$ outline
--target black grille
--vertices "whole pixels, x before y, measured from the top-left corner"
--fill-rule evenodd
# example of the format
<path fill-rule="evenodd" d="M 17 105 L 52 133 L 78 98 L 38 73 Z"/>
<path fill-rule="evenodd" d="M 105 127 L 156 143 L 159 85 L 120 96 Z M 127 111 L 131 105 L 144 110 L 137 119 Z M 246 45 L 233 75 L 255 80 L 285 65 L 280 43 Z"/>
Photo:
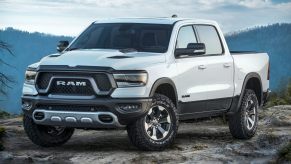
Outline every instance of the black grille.
<path fill-rule="evenodd" d="M 41 89 L 46 89 L 52 76 L 55 74 L 51 73 L 39 73 L 37 83 L 38 88 Z"/>
<path fill-rule="evenodd" d="M 108 108 L 105 106 L 90 106 L 74 105 L 37 105 L 38 110 L 39 109 L 42 109 L 54 111 L 71 111 L 88 112 L 101 112 L 108 111 Z"/>
<path fill-rule="evenodd" d="M 96 75 L 93 77 L 97 84 L 100 91 L 109 91 L 111 88 L 111 84 L 109 80 L 107 75 L 105 74 L 99 74 L 97 75 Z"/>
<path fill-rule="evenodd" d="M 47 89 L 47 88 L 52 77 L 61 77 L 54 80 L 60 80 L 64 81 L 64 79 L 68 79 L 68 77 L 75 77 L 74 79 L 70 79 L 68 80 L 75 81 L 86 81 L 87 86 L 75 86 L 71 85 L 61 86 L 57 86 L 55 81 L 53 81 L 49 90 L 50 93 L 63 94 L 67 94 L 88 95 L 94 95 L 95 93 L 89 80 L 81 79 L 85 77 L 86 78 L 91 77 L 93 78 L 100 91 L 109 91 L 112 87 L 109 79 L 106 73 L 89 73 L 81 72 L 83 73 L 77 72 L 40 72 L 36 81 L 37 88 L 42 90 Z"/>
<path fill-rule="evenodd" d="M 65 94 L 82 95 L 80 96 L 89 95 L 94 95 L 95 93 L 91 84 L 89 80 L 85 79 L 79 79 L 79 80 L 67 78 L 63 79 L 61 78 L 57 78 L 59 79 L 54 79 L 52 82 L 51 89 L 50 87 L 49 93 L 56 94 Z M 78 85 L 77 87 L 77 82 L 81 82 L 86 84 L 85 86 L 81 85 Z M 60 81 L 64 83 L 66 85 L 57 85 L 57 82 L 61 82 Z"/>

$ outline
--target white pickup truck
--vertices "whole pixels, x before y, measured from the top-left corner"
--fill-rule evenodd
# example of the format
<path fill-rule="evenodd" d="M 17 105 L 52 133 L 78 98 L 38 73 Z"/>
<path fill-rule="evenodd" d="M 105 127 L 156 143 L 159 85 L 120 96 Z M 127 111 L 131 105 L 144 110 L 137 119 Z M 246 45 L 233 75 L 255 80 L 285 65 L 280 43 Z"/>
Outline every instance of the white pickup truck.
<path fill-rule="evenodd" d="M 69 140 L 73 133 L 75 128 L 88 129 L 101 129 L 126 128 L 130 139 L 134 145 L 143 150 L 162 150 L 173 143 L 178 130 L 178 121 L 214 116 L 225 115 L 228 119 L 230 132 L 235 138 L 248 139 L 255 135 L 258 124 L 258 109 L 266 102 L 269 92 L 269 58 L 266 53 L 244 52 L 230 52 L 223 35 L 217 23 L 213 21 L 176 18 L 118 18 L 100 20 L 92 23 L 89 27 L 70 43 L 66 41 L 61 41 L 57 48 L 60 53 L 50 55 L 43 58 L 40 62 L 30 65 L 27 70 L 22 99 L 22 106 L 24 114 L 24 127 L 28 136 L 35 144 L 46 147 L 62 145 Z"/>

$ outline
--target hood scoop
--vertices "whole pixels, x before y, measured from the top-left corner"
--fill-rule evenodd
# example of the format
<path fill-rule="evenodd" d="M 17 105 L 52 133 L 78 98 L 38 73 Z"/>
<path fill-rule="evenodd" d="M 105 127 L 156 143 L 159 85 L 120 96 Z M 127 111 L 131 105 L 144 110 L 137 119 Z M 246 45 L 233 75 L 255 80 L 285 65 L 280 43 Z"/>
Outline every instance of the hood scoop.
<path fill-rule="evenodd" d="M 62 54 L 54 54 L 52 55 L 47 56 L 51 58 L 54 57 L 58 57 Z"/>
<path fill-rule="evenodd" d="M 122 56 L 118 55 L 120 56 L 114 56 L 108 57 L 106 58 L 117 59 L 121 59 L 130 58 L 134 58 L 131 56 Z"/>

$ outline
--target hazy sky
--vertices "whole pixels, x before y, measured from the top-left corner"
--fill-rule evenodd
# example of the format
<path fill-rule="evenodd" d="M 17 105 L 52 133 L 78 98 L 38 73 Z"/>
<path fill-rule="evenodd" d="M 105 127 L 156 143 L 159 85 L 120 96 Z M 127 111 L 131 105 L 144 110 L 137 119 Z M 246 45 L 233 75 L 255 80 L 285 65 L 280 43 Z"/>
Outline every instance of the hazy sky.
<path fill-rule="evenodd" d="M 176 14 L 180 17 L 185 17 L 216 20 L 221 26 L 225 33 L 259 25 L 264 25 L 285 22 L 291 22 L 291 0 L 0 0 L 0 28 L 12 27 L 28 31 L 36 31 L 60 35 L 69 35 L 74 36 L 78 34 L 92 22 L 100 18 L 123 17 L 167 17 Z"/>

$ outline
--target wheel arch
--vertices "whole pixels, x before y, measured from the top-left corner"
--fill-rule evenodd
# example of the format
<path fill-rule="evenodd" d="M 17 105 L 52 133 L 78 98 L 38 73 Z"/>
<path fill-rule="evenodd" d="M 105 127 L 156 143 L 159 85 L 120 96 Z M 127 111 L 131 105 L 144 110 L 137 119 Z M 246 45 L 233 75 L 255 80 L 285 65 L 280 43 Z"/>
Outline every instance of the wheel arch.
<path fill-rule="evenodd" d="M 255 93 L 258 99 L 259 105 L 261 105 L 263 101 L 263 90 L 262 85 L 261 78 L 259 74 L 255 72 L 251 72 L 246 75 L 242 86 L 241 91 L 239 96 L 235 96 L 233 99 L 231 107 L 229 113 L 231 114 L 237 112 L 237 111 L 240 107 L 242 99 L 246 89 L 250 89 L 254 90 Z"/>
<path fill-rule="evenodd" d="M 171 99 L 177 108 L 178 104 L 178 96 L 175 84 L 170 78 L 163 77 L 165 78 L 161 78 L 155 81 L 151 89 L 150 93 L 150 97 L 154 96 L 155 93 L 159 93 L 164 95 Z"/>

